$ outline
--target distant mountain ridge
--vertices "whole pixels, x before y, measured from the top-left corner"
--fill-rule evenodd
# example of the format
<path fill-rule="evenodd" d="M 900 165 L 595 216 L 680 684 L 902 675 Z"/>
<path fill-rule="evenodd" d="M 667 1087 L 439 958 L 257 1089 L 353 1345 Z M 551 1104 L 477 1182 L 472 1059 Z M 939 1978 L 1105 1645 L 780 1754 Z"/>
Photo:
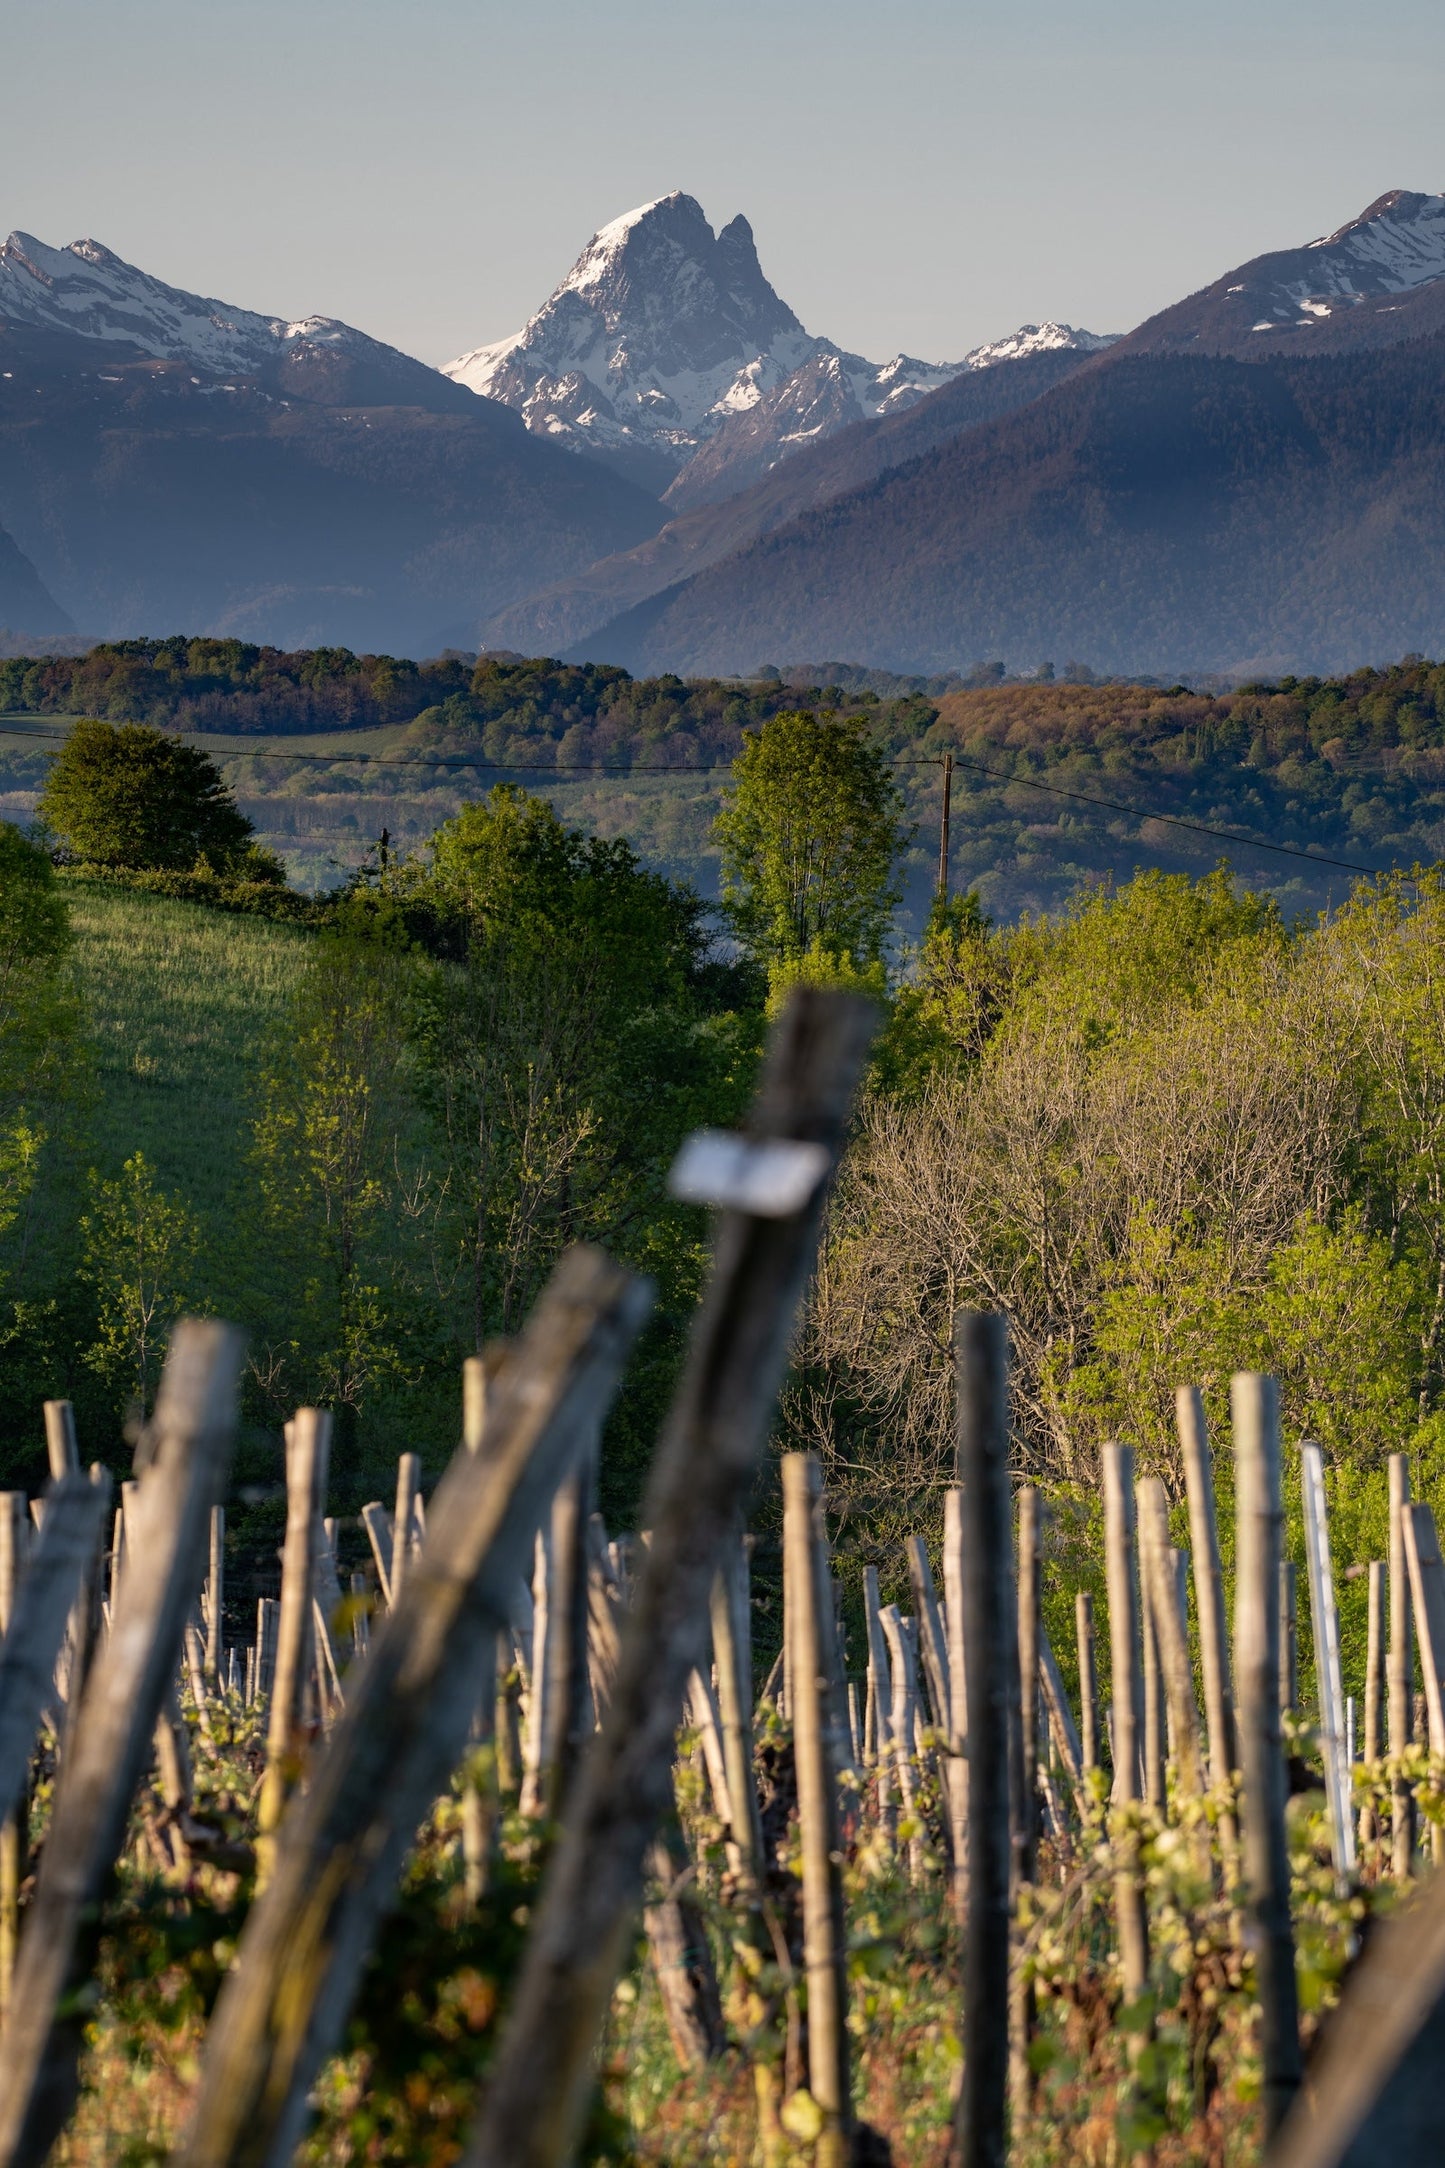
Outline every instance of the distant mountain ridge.
<path fill-rule="evenodd" d="M 473 641 L 480 617 L 655 530 L 663 516 L 654 498 L 592 462 L 580 462 L 532 436 L 505 406 L 476 396 L 422 363 L 331 318 L 266 316 L 168 286 L 91 239 L 58 250 L 16 233 L 0 249 L 0 520 L 31 564 L 57 618 L 11 628 L 40 634 L 73 620 L 106 636 L 193 629 L 290 646 L 336 644 L 423 654 Z"/>
<path fill-rule="evenodd" d="M 1121 353 L 1191 352 L 1259 359 L 1279 353 L 1308 354 L 1390 345 L 1445 329 L 1445 195 L 1391 189 L 1336 231 L 1298 248 L 1268 253 L 1228 272 L 1197 293 L 1150 318 L 1120 343 Z"/>
<path fill-rule="evenodd" d="M 732 493 L 803 445 L 862 420 L 901 412 L 960 372 L 1026 351 L 1028 339 L 1094 350 L 1108 341 L 1061 326 L 1031 327 L 958 363 L 932 364 L 901 354 L 879 365 L 810 334 L 765 278 L 747 219 L 738 215 L 715 235 L 698 201 L 676 190 L 601 227 L 558 287 L 520 332 L 447 362 L 447 376 L 515 408 L 535 433 L 605 459 L 662 491 L 678 511 Z"/>

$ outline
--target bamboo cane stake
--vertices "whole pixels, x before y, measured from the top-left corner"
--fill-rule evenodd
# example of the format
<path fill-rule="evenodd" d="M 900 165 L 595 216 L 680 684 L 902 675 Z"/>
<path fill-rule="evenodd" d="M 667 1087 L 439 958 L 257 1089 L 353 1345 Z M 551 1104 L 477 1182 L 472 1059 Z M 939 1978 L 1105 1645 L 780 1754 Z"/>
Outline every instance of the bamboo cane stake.
<path fill-rule="evenodd" d="M 1080 1682 L 1081 1717 L 1081 1768 L 1086 1775 L 1099 1767 L 1099 1718 L 1093 1601 L 1091 1592 L 1081 1590 L 1076 1593 L 1075 1608 L 1077 1658 Z"/>
<path fill-rule="evenodd" d="M 1364 1762 L 1374 1768 L 1383 1753 L 1386 1698 L 1385 1655 L 1387 1640 L 1387 1601 L 1385 1562 L 1377 1560 L 1368 1563 L 1366 1687 L 1364 1705 Z M 1360 1842 L 1362 1850 L 1376 1847 L 1380 1835 L 1376 1810 L 1369 1802 L 1362 1807 L 1360 1817 Z"/>
<path fill-rule="evenodd" d="M 1141 1795 L 1140 1737 L 1142 1729 L 1142 1689 L 1135 1565 L 1133 1449 L 1122 1444 L 1105 1444 L 1102 1457 L 1106 1558 L 1111 1657 L 1114 1770 L 1112 1797 L 1117 1806 L 1138 1800 Z M 1147 1988 L 1149 1959 L 1147 1920 L 1137 1862 L 1127 1847 L 1114 1883 L 1125 1996 L 1136 2001 Z"/>
<path fill-rule="evenodd" d="M 787 1586 L 790 1613 L 786 1623 L 793 1650 L 793 1744 L 798 1790 L 802 1869 L 804 1960 L 807 1981 L 809 2089 L 824 2119 L 815 2157 L 822 2168 L 839 2168 L 848 2159 L 851 2104 L 847 2027 L 846 1944 L 835 1777 L 828 1750 L 826 1706 L 828 1691 L 817 1572 L 815 1523 L 819 1476 L 815 1458 L 806 1454 L 785 1454 L 782 1461 L 785 1548 L 789 1567 Z"/>
<path fill-rule="evenodd" d="M 257 1812 L 257 1881 L 263 1885 L 274 1865 L 274 1835 L 298 1773 L 302 1744 L 303 1702 L 313 1630 L 314 1524 L 323 1504 L 331 1417 L 322 1410 L 301 1408 L 288 1428 L 287 1457 L 288 1511 L 282 1559 L 281 1600 L 267 1728 L 267 1753 Z"/>
<path fill-rule="evenodd" d="M 552 2168 L 572 2150 L 591 2083 L 593 2048 L 623 1952 L 649 1842 L 668 1804 L 675 1727 L 687 1674 L 703 1653 L 709 1592 L 752 1482 L 783 1378 L 802 1294 L 815 1260 L 827 1179 L 835 1164 L 876 1017 L 867 1002 L 821 989 L 796 988 L 775 1027 L 748 1136 L 771 1151 L 746 1153 L 747 1167 L 784 1166 L 801 1177 L 788 1200 L 766 1196 L 767 1215 L 730 1205 L 719 1218 L 712 1275 L 694 1326 L 687 1362 L 655 1457 L 646 1518 L 652 1534 L 623 1637 L 615 1699 L 579 1773 L 468 2158 L 475 2168 Z"/>
<path fill-rule="evenodd" d="M 1009 2056 L 1011 1902 L 1010 1671 L 1017 1663 L 1009 1475 L 1008 1351 L 1006 1320 L 999 1314 L 964 1310 L 955 1323 L 958 1470 L 961 1486 L 961 1619 L 967 1695 L 969 1893 L 964 1945 L 963 2076 L 950 2151 L 951 2168 L 1003 2168 Z"/>
<path fill-rule="evenodd" d="M 1236 1477 L 1236 1667 L 1243 1788 L 1242 1821 L 1244 1861 L 1261 2016 L 1264 2118 L 1267 2139 L 1277 2133 L 1302 2081 L 1285 1812 L 1286 1778 L 1280 1726 L 1279 1571 L 1283 1521 L 1276 1381 L 1257 1373 L 1238 1373 L 1230 1382 Z"/>
<path fill-rule="evenodd" d="M 1335 1871 L 1342 1877 L 1353 1873 L 1356 1863 L 1355 1830 L 1340 1651 L 1339 1624 L 1330 1552 L 1322 1452 L 1312 1440 L 1301 1444 L 1301 1465 L 1308 1580 L 1322 1746 Z"/>
<path fill-rule="evenodd" d="M 177 2159 L 187 2167 L 290 2162 L 316 2072 L 339 2036 L 376 1925 L 422 1818 L 459 1759 L 474 1712 L 481 1655 L 507 1620 L 517 1579 L 561 1473 L 612 1390 L 647 1310 L 648 1290 L 593 1249 L 566 1254 L 497 1377 L 486 1452 L 459 1451 L 435 1493 L 430 1538 L 357 1674 L 346 1704 L 281 1832 L 273 1878 L 251 1911 L 206 2040 L 199 2096 Z"/>
<path fill-rule="evenodd" d="M 1410 1500 L 1410 1465 L 1408 1455 L 1393 1454 L 1388 1461 L 1390 1527 L 1388 1553 L 1389 1642 L 1388 1665 L 1388 1750 L 1392 1760 L 1404 1756 L 1413 1736 L 1413 1660 L 1410 1595 L 1402 1525 L 1403 1510 Z M 1407 1879 L 1411 1872 L 1414 1843 L 1415 1803 L 1408 1779 L 1398 1773 L 1393 1781 L 1392 1814 L 1392 1871 L 1397 1880 Z"/>
<path fill-rule="evenodd" d="M 235 1330 L 212 1320 L 182 1319 L 173 1330 L 154 1413 L 141 1447 L 145 1462 L 136 1495 L 131 1557 L 113 1630 L 90 1675 L 68 1763 L 61 1769 L 47 1841 L 20 1948 L 0 2079 L 0 2162 L 11 2168 L 42 2162 L 70 2112 L 89 2006 L 82 1994 L 100 1931 L 100 1902 L 111 1867 L 124 1841 L 128 1812 L 158 1713 L 179 1659 L 182 1631 L 202 1577 L 209 1508 L 220 1487 L 234 1434 L 242 1342 Z"/>
<path fill-rule="evenodd" d="M 1162 1480 L 1156 1476 L 1142 1478 L 1136 1487 L 1140 1559 L 1148 1609 L 1152 1615 L 1174 1743 L 1177 1787 L 1182 1795 L 1197 1796 L 1204 1790 L 1198 1724 L 1189 1647 L 1179 1614 L 1175 1555 L 1169 1543 L 1168 1502 Z"/>

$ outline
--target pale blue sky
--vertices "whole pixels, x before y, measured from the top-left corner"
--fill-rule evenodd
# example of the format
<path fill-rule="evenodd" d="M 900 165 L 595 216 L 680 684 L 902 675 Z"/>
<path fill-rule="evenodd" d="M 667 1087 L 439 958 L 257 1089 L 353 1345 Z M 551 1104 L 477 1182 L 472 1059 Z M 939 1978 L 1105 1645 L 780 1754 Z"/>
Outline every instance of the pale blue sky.
<path fill-rule="evenodd" d="M 741 209 L 753 222 L 765 271 L 809 327 L 878 359 L 900 349 L 941 360 L 1041 316 L 1120 330 L 1249 256 L 1326 232 L 1390 186 L 1445 190 L 1445 9 L 1438 0 L 1096 0 L 798 0 L 705 7 L 678 0 L 500 5 L 481 0 L 12 0 L 1 43 L 0 232 L 17 225 L 57 245 L 89 233 L 169 281 L 280 314 L 337 314 L 434 362 L 512 330 L 542 301 L 598 224 L 675 186 L 697 195 L 715 226 Z"/>

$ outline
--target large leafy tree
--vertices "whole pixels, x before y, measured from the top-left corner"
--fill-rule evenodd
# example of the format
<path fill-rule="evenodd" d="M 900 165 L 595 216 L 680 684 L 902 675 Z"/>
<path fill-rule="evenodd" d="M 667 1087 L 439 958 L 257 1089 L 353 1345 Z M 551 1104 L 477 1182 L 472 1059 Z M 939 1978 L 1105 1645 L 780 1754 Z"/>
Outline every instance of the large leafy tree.
<path fill-rule="evenodd" d="M 218 767 L 205 753 L 160 730 L 137 724 L 118 725 L 89 719 L 76 723 L 52 766 L 39 800 L 39 814 L 70 852 L 86 863 L 113 868 L 192 870 L 202 859 L 216 872 L 235 870 L 249 858 L 248 872 L 270 871 L 270 862 L 254 849 L 252 825 L 238 809 Z"/>
<path fill-rule="evenodd" d="M 771 964 L 817 951 L 867 964 L 879 961 L 899 894 L 893 871 L 906 839 L 901 796 L 886 760 L 861 719 L 788 710 L 748 733 L 734 767 L 736 790 L 714 825 L 721 848 L 724 893 L 737 934 L 752 954 Z"/>

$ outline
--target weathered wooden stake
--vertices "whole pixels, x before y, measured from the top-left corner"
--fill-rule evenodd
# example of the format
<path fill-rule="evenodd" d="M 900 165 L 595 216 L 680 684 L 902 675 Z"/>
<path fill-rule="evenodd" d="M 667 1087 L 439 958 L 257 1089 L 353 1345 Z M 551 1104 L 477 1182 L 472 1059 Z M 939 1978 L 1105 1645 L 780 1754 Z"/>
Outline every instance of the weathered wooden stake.
<path fill-rule="evenodd" d="M 288 1797 L 299 1775 L 304 1703 L 313 1640 L 314 1524 L 324 1507 L 331 1418 L 324 1410 L 301 1408 L 287 1429 L 287 1521 L 283 1547 L 280 1609 L 267 1728 L 267 1756 L 257 1810 L 257 1880 L 264 1884 L 274 1863 L 274 1836 Z"/>
<path fill-rule="evenodd" d="M 1387 1591 L 1385 1562 L 1374 1560 L 1368 1566 L 1367 1649 L 1364 1709 L 1363 1757 L 1367 1765 L 1377 1765 L 1383 1751 L 1386 1702 Z M 1372 1853 L 1380 1837 L 1379 1821 L 1374 1806 L 1367 1803 L 1360 1811 L 1360 1842 L 1362 1850 L 1368 1847 Z"/>
<path fill-rule="evenodd" d="M 1176 1418 L 1183 1458 L 1189 1510 L 1194 1582 L 1209 1751 L 1210 1782 L 1217 1791 L 1228 1786 L 1237 1767 L 1237 1740 L 1212 1457 L 1205 1424 L 1202 1397 L 1195 1387 L 1180 1387 L 1176 1394 Z M 1219 1827 L 1227 1860 L 1238 1842 L 1234 1813 L 1221 1813 Z"/>
<path fill-rule="evenodd" d="M 967 1692 L 969 1893 L 964 1945 L 963 2074 L 950 2156 L 954 2168 L 1003 2168 L 1009 2064 L 1011 1902 L 1010 1715 L 1017 1656 L 1009 1468 L 1009 1398 L 1007 1325 L 1001 1314 L 964 1310 L 955 1323 L 960 1505 L 963 1663 Z"/>
<path fill-rule="evenodd" d="M 1039 1677 L 1041 1624 L 1042 1508 L 1037 1487 L 1026 1483 L 1018 1493 L 1018 1656 L 1022 1757 L 1022 1793 L 1018 1817 L 1018 1880 L 1031 1885 L 1035 1879 L 1039 1830 L 1038 1738 L 1039 1732 Z"/>
<path fill-rule="evenodd" d="M 1329 1541 L 1322 1451 L 1312 1440 L 1301 1444 L 1302 1489 L 1310 1606 L 1322 1748 L 1335 1871 L 1342 1877 L 1353 1873 L 1356 1864 L 1355 1821 L 1352 1798 L 1352 1775 L 1347 1744 L 1338 1616 Z"/>
<path fill-rule="evenodd" d="M 1075 1606 L 1077 1658 L 1080 1682 L 1081 1714 L 1081 1765 L 1085 1774 L 1099 1768 L 1099 1718 L 1093 1599 L 1091 1592 L 1081 1590 L 1076 1593 Z"/>
<path fill-rule="evenodd" d="M 1294 1561 L 1281 1559 L 1278 1574 L 1279 1652 L 1278 1702 L 1281 1717 L 1292 1716 L 1298 1709 L 1298 1610 L 1297 1569 Z"/>
<path fill-rule="evenodd" d="M 207 1602 L 205 1658 L 205 1676 L 213 1686 L 219 1682 L 222 1670 L 223 1634 L 225 1507 L 218 1504 L 212 1510 L 210 1529 L 210 1558 L 207 1585 Z"/>
<path fill-rule="evenodd" d="M 1118 1806 L 1141 1798 L 1142 1689 L 1138 1602 L 1135 1574 L 1133 1448 L 1119 1444 L 1105 1444 L 1102 1455 L 1106 1558 L 1111 1660 L 1114 1776 L 1112 1798 Z M 1143 1995 L 1148 1983 L 1149 1955 L 1147 1919 L 1137 1861 L 1125 1856 L 1115 1877 L 1115 1894 L 1125 1994 L 1130 2002 Z"/>
<path fill-rule="evenodd" d="M 1204 1789 L 1190 1651 L 1179 1611 L 1173 1551 L 1169 1542 L 1168 1501 L 1162 1480 L 1155 1476 L 1142 1478 L 1136 1486 L 1141 1573 L 1145 1588 L 1146 1609 L 1152 1614 L 1164 1693 L 1167 1700 L 1174 1750 L 1177 1789 L 1184 1796 L 1198 1796 Z"/>
<path fill-rule="evenodd" d="M 1388 1750 L 1391 1758 L 1403 1757 L 1413 1737 L 1413 1658 L 1410 1592 L 1404 1547 L 1403 1510 L 1410 1500 L 1410 1466 L 1407 1454 L 1392 1454 L 1388 1462 L 1390 1528 L 1388 1558 L 1389 1637 L 1388 1674 Z M 1411 1872 L 1414 1846 L 1415 1804 L 1409 1780 L 1401 1774 L 1393 1782 L 1392 1813 L 1392 1871 L 1397 1880 L 1407 1879 Z"/>
<path fill-rule="evenodd" d="M 731 1840 L 735 1850 L 740 1891 L 745 1906 L 757 1902 L 761 1837 L 752 1750 L 752 1699 L 749 1564 L 745 1537 L 737 1530 L 726 1546 L 710 1597 L 713 1649 L 717 1672 L 724 1765 L 729 1806 Z"/>
<path fill-rule="evenodd" d="M 421 1467 L 420 1458 L 414 1451 L 399 1455 L 390 1562 L 390 1601 L 395 1602 L 403 1586 L 414 1546 L 414 1528 Z"/>
<path fill-rule="evenodd" d="M 945 1491 L 943 1554 L 946 1641 L 949 1665 L 950 1723 L 950 1803 L 952 1877 L 951 1888 L 954 1917 L 960 1927 L 966 1919 L 968 1896 L 968 1805 L 966 1660 L 964 1646 L 963 1538 L 962 1493 L 956 1484 Z"/>
<path fill-rule="evenodd" d="M 783 1456 L 784 1540 L 788 1569 L 788 1631 L 792 1643 L 793 1741 L 798 1790 L 802 1872 L 804 1958 L 807 1986 L 809 2090 L 824 2119 L 815 2156 L 821 2167 L 841 2167 L 848 2157 L 851 2104 L 847 2025 L 847 1957 L 835 1775 L 827 1748 L 827 1679 L 815 1551 L 819 1473 L 814 1456 L 791 1453 Z"/>
<path fill-rule="evenodd" d="M 1261 2013 L 1264 2121 L 1268 2139 L 1278 2131 L 1302 2080 L 1285 1812 L 1286 1776 L 1280 1725 L 1280 1555 L 1283 1529 L 1277 1387 L 1273 1377 L 1240 1372 L 1230 1382 L 1236 1477 L 1236 1666 L 1243 1787 L 1242 1818 L 1248 1907 Z"/>
<path fill-rule="evenodd" d="M 21 1805 L 0 1824 L 0 2017 L 8 2010 L 19 1933 L 19 1895 L 24 1873 L 28 1809 Z M 8 1635 L 17 1600 L 21 1574 L 25 1497 L 23 1492 L 0 1492 L 0 1631 Z"/>
<path fill-rule="evenodd" d="M 7 2168 L 28 2168 L 43 2161 L 70 2112 L 90 2005 L 83 1993 L 101 1928 L 101 1900 L 125 1834 L 130 1802 L 144 1764 L 157 1714 L 176 1672 L 183 1629 L 202 1577 L 209 1509 L 222 1483 L 234 1433 L 242 1346 L 240 1334 L 216 1321 L 183 1319 L 173 1329 L 156 1407 L 139 1451 L 145 1458 L 128 1537 L 130 1557 L 114 1628 L 91 1671 L 69 1757 L 60 1774 L 48 1836 L 20 1948 L 0 2076 L 0 2162 Z"/>

